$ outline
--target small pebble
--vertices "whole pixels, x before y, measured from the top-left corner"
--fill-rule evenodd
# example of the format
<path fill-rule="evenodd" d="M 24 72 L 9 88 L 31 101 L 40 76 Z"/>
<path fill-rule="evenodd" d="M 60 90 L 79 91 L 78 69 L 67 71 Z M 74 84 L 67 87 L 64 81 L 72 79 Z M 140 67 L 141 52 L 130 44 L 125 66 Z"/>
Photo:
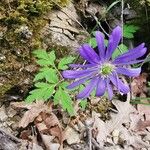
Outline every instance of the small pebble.
<path fill-rule="evenodd" d="M 115 129 L 112 133 L 113 139 L 113 141 L 116 145 L 118 143 L 119 139 L 119 131 Z"/>

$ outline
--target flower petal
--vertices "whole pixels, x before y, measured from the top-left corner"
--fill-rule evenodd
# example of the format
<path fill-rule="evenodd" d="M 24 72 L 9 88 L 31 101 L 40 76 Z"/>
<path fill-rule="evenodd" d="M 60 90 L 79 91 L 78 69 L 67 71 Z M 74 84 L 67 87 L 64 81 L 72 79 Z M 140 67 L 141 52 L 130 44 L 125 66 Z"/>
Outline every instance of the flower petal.
<path fill-rule="evenodd" d="M 123 83 L 119 78 L 117 75 L 113 75 L 109 77 L 111 78 L 110 79 L 112 83 L 116 86 L 118 90 L 124 94 L 127 94 L 130 90 L 130 89 L 128 85 Z"/>
<path fill-rule="evenodd" d="M 106 90 L 106 81 L 104 79 L 100 78 L 99 79 L 99 80 L 97 84 L 96 92 L 96 96 L 100 96 L 104 95 L 104 94 Z"/>
<path fill-rule="evenodd" d="M 70 64 L 69 66 L 73 68 L 88 68 L 96 66 L 94 65 L 96 64 L 84 64 L 86 65 L 82 64 Z"/>
<path fill-rule="evenodd" d="M 96 86 L 98 82 L 98 79 L 100 78 L 96 77 L 94 78 L 90 81 L 90 83 L 84 88 L 85 89 L 81 91 L 77 96 L 78 99 L 81 99 L 89 97 L 90 93 L 93 91 Z"/>
<path fill-rule="evenodd" d="M 91 64 L 95 63 L 99 63 L 100 59 L 99 57 L 93 49 L 87 44 L 83 44 L 79 49 L 80 53 L 81 56 L 90 63 L 93 63 Z"/>
<path fill-rule="evenodd" d="M 97 72 L 97 68 L 91 68 L 93 69 L 81 70 L 77 70 L 79 71 L 73 70 L 67 70 L 63 71 L 62 75 L 63 75 L 64 78 L 72 79 L 79 78 L 86 76 L 88 76 L 90 74 L 91 75 L 96 73 Z"/>
<path fill-rule="evenodd" d="M 145 45 L 143 42 L 142 44 L 131 50 L 130 50 L 127 52 L 119 56 L 115 59 L 113 63 L 116 63 L 114 64 L 119 63 L 117 64 L 121 63 L 124 63 L 135 60 L 140 57 L 144 55 L 146 53 L 147 49 L 148 48 L 144 48 L 144 44 Z"/>
<path fill-rule="evenodd" d="M 110 35 L 108 44 L 106 54 L 106 59 L 109 60 L 111 58 L 112 54 L 117 47 L 120 41 L 122 36 L 122 32 L 121 27 L 117 26 L 112 32 L 112 34 Z"/>
<path fill-rule="evenodd" d="M 146 60 L 134 60 L 132 61 L 126 61 L 128 62 L 119 61 L 113 64 L 118 65 L 128 65 L 140 63 Z"/>
<path fill-rule="evenodd" d="M 82 84 L 88 80 L 92 77 L 92 75 L 87 77 L 86 77 L 78 80 L 72 83 L 68 86 L 66 87 L 69 89 L 73 89 L 75 87 L 80 85 L 81 84 Z"/>
<path fill-rule="evenodd" d="M 135 77 L 139 76 L 139 75 L 141 72 L 141 68 L 135 68 L 131 69 L 127 68 L 120 67 L 116 68 L 116 72 L 120 74 L 126 75 L 131 77 Z"/>
<path fill-rule="evenodd" d="M 99 57 L 100 55 L 101 60 L 103 60 L 105 56 L 105 47 L 104 40 L 104 36 L 101 32 L 97 31 L 96 32 L 96 39 L 98 47 L 99 53 Z"/>
<path fill-rule="evenodd" d="M 110 84 L 110 80 L 108 78 L 106 82 L 107 84 L 107 88 L 109 101 L 110 100 L 113 98 L 113 94 L 112 85 Z"/>

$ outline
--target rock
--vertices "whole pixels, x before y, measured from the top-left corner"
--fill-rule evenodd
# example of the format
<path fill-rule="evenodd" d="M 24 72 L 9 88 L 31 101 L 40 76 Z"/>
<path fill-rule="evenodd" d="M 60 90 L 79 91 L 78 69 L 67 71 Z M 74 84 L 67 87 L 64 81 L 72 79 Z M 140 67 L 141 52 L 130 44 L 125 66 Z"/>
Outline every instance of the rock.
<path fill-rule="evenodd" d="M 16 138 L 16 137 L 5 131 L 1 129 L 0 130 L 0 140 L 1 138 L 0 143 L 0 149 L 3 150 L 14 150 L 12 149 L 16 150 L 19 150 L 20 140 Z"/>
<path fill-rule="evenodd" d="M 113 141 L 116 145 L 118 143 L 119 137 L 119 131 L 115 129 L 112 133 L 113 139 Z"/>
<path fill-rule="evenodd" d="M 9 107 L 7 113 L 8 117 L 12 118 L 14 116 L 17 114 L 17 111 L 11 107 Z"/>
<path fill-rule="evenodd" d="M 115 145 L 114 144 L 111 137 L 107 137 L 106 140 L 107 145 L 106 143 L 106 145 L 111 146 Z"/>
<path fill-rule="evenodd" d="M 63 139 L 67 139 L 66 140 L 69 145 L 77 143 L 81 142 L 80 141 L 79 133 L 78 133 L 72 128 L 68 126 L 65 131 L 65 138 Z"/>
<path fill-rule="evenodd" d="M 79 49 L 80 43 L 82 43 L 87 37 L 87 31 L 83 30 L 83 29 L 78 21 L 78 16 L 73 4 L 71 2 L 70 5 L 66 7 L 61 9 L 61 12 L 60 10 L 56 10 L 49 13 L 51 14 L 48 14 L 48 18 L 50 21 L 50 23 L 45 26 L 41 34 L 43 38 L 43 43 L 44 47 L 60 46 L 68 48 L 68 49 L 72 51 L 70 53 L 74 54 L 76 51 L 78 47 Z M 83 33 L 83 35 L 82 39 L 77 38 L 78 35 L 82 35 L 80 34 Z"/>
<path fill-rule="evenodd" d="M 8 117 L 6 113 L 5 106 L 3 105 L 0 109 L 0 121 L 4 122 L 5 121 L 6 121 Z"/>

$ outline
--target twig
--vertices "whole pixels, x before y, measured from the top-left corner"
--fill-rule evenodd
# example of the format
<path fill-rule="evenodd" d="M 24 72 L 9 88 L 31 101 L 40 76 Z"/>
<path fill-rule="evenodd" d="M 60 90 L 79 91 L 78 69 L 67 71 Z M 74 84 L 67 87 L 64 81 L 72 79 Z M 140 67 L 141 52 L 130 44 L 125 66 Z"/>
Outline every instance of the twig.
<path fill-rule="evenodd" d="M 97 150 L 103 150 L 103 147 L 102 147 L 98 144 L 94 138 L 92 138 L 92 144 L 97 148 L 99 149 Z"/>
<path fill-rule="evenodd" d="M 93 123 L 92 119 L 87 119 L 85 122 L 87 133 L 88 138 L 89 150 L 92 150 L 92 127 Z"/>

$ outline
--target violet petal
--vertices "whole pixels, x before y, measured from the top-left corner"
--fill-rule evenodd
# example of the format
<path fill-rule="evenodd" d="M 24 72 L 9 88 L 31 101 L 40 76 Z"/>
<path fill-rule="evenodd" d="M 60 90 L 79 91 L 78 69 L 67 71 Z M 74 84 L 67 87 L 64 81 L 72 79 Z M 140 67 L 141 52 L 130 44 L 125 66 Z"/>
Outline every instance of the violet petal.
<path fill-rule="evenodd" d="M 127 52 L 119 56 L 115 59 L 113 63 L 119 63 L 117 64 L 122 63 L 123 63 L 135 60 L 138 58 L 139 58 L 145 54 L 147 50 L 147 48 L 143 48 L 144 44 L 142 44 L 137 47 L 131 50 L 130 50 Z"/>
<path fill-rule="evenodd" d="M 96 73 L 97 71 L 97 70 L 95 67 L 94 69 L 80 70 L 77 71 L 73 70 L 67 70 L 63 71 L 62 75 L 63 75 L 64 78 L 72 79 L 79 78 L 86 76 L 88 76 L 90 74 L 91 75 Z"/>
<path fill-rule="evenodd" d="M 113 84 L 118 88 L 118 90 L 124 94 L 127 94 L 130 90 L 130 89 L 128 85 L 123 83 L 119 78 L 117 75 L 118 74 L 110 76 L 110 79 Z"/>
<path fill-rule="evenodd" d="M 84 83 L 85 81 L 89 80 L 92 76 L 93 75 L 86 77 L 78 80 L 72 83 L 68 86 L 67 87 L 68 89 L 72 89 L 76 87 L 76 86 L 80 86 L 79 85 Z"/>
<path fill-rule="evenodd" d="M 105 56 L 105 47 L 104 40 L 104 36 L 101 32 L 97 31 L 96 32 L 96 41 L 98 46 L 99 54 L 100 57 L 102 61 L 103 60 Z"/>
<path fill-rule="evenodd" d="M 139 75 L 141 72 L 141 68 L 134 68 L 130 69 L 128 68 L 118 67 L 117 69 L 116 67 L 116 72 L 120 74 L 126 75 L 131 77 L 135 77 L 139 76 Z"/>
<path fill-rule="evenodd" d="M 130 65 L 140 63 L 144 61 L 145 60 L 134 60 L 132 61 L 123 61 L 125 62 L 121 61 L 113 62 L 113 64 L 120 65 Z"/>
<path fill-rule="evenodd" d="M 77 96 L 78 99 L 81 99 L 89 97 L 90 93 L 93 91 L 96 86 L 98 81 L 98 77 L 96 77 L 94 78 L 90 81 L 90 83 L 84 88 L 85 89 L 81 91 Z"/>
<path fill-rule="evenodd" d="M 108 78 L 106 82 L 107 84 L 107 88 L 109 101 L 110 100 L 113 98 L 113 94 L 112 85 L 110 84 L 110 80 Z"/>
<path fill-rule="evenodd" d="M 110 35 L 108 44 L 106 54 L 106 59 L 109 60 L 111 58 L 112 54 L 117 47 L 120 41 L 122 36 L 122 32 L 121 27 L 117 26 L 112 32 L 112 34 Z"/>
<path fill-rule="evenodd" d="M 96 92 L 96 96 L 100 96 L 104 95 L 104 94 L 106 90 L 106 83 L 105 79 L 99 78 L 99 80 L 97 84 Z"/>
<path fill-rule="evenodd" d="M 100 59 L 99 57 L 93 49 L 87 44 L 83 44 L 79 49 L 80 53 L 81 56 L 90 63 L 94 64 L 92 63 L 96 64 L 94 63 L 99 63 Z"/>
<path fill-rule="evenodd" d="M 69 66 L 73 68 L 90 68 L 95 66 L 95 64 L 84 64 L 86 65 L 80 64 L 70 64 Z"/>

